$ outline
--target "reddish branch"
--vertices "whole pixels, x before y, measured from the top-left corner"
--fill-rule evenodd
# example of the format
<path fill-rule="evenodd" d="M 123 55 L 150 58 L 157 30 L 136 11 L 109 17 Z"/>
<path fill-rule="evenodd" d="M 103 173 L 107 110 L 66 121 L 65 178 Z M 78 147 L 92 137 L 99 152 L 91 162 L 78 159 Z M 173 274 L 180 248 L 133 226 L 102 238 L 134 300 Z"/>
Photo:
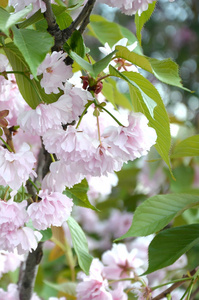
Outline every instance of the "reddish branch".
<path fill-rule="evenodd" d="M 184 280 L 177 282 L 172 285 L 167 289 L 155 297 L 151 299 L 153 300 L 158 300 L 162 299 L 172 292 L 173 291 L 184 283 Z M 192 276 L 196 273 L 199 268 L 199 267 L 196 267 L 196 268 L 191 271 L 190 270 L 190 275 Z M 184 278 L 188 278 L 191 276 L 185 275 L 182 276 L 183 280 Z"/>

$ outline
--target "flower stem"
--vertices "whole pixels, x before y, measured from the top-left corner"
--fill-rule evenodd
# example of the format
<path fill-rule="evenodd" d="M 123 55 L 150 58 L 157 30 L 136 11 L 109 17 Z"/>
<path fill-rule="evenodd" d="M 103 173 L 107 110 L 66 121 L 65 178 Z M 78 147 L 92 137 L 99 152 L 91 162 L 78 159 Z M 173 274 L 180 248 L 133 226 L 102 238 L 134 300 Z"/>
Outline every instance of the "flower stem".
<path fill-rule="evenodd" d="M 89 101 L 85 106 L 85 108 L 79 119 L 79 120 L 76 126 L 76 130 L 78 128 L 81 122 L 83 117 L 86 113 L 88 108 L 89 108 L 90 105 L 94 103 L 93 101 Z"/>
<path fill-rule="evenodd" d="M 10 152 L 13 152 L 10 146 L 5 142 L 3 138 L 0 137 L 0 139 L 5 145 Z"/>
<path fill-rule="evenodd" d="M 31 179 L 30 178 L 28 179 L 34 187 L 36 190 L 38 194 L 40 190 L 39 189 Z"/>
<path fill-rule="evenodd" d="M 6 201 L 6 197 L 10 187 L 8 186 L 5 192 L 3 200 Z"/>
<path fill-rule="evenodd" d="M 54 157 L 53 154 L 50 153 L 50 154 L 52 161 L 52 162 L 56 162 Z"/>
<path fill-rule="evenodd" d="M 99 104 L 96 105 L 96 106 L 102 109 L 106 112 L 117 122 L 119 126 L 122 126 L 125 127 L 121 124 L 123 123 L 121 123 L 116 119 L 118 118 L 116 118 L 105 108 Z"/>

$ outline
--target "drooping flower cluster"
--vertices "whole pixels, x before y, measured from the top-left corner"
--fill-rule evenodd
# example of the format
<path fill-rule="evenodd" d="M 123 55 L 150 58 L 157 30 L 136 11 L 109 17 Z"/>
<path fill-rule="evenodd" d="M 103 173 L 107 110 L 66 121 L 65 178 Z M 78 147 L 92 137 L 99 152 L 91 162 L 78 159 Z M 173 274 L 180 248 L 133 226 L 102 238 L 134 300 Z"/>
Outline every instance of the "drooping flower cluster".
<path fill-rule="evenodd" d="M 28 222 L 29 218 L 26 209 L 27 203 L 25 200 L 20 203 L 16 203 L 11 199 L 6 202 L 2 200 L 0 202 L 0 249 L 5 250 L 13 252 L 16 248 L 19 254 L 23 254 L 29 251 L 35 250 L 37 246 L 38 241 L 43 237 L 38 231 L 33 231 L 30 227 L 25 227 L 25 223 Z"/>
<path fill-rule="evenodd" d="M 33 15 L 34 13 L 40 9 L 42 13 L 46 11 L 46 4 L 41 0 L 19 0 L 21 1 L 15 0 L 9 0 L 9 6 L 13 6 L 16 12 L 17 12 L 23 9 L 30 4 L 33 4 L 33 8 L 31 12 L 32 13 L 29 13 L 27 17 L 29 17 Z"/>
<path fill-rule="evenodd" d="M 33 222 L 34 227 L 39 230 L 44 230 L 51 226 L 51 225 L 56 226 L 60 226 L 64 223 L 63 222 L 67 220 L 72 210 L 72 206 L 73 204 L 71 199 L 70 199 L 66 196 L 60 193 L 56 192 L 50 192 L 47 190 L 41 190 L 38 195 L 41 199 L 39 202 L 35 202 L 30 205 L 27 210 L 29 215 Z"/>
<path fill-rule="evenodd" d="M 65 57 L 66 59 L 66 54 L 61 52 L 62 51 L 58 52 L 54 51 L 51 55 L 47 54 L 45 59 L 44 60 L 38 68 L 37 72 L 37 76 L 38 75 L 44 74 L 40 82 L 41 85 L 44 89 L 46 94 L 55 93 L 55 94 L 59 93 L 59 89 L 57 88 L 64 89 L 64 87 L 63 83 L 72 76 L 72 66 L 67 66 L 64 62 Z"/>
<path fill-rule="evenodd" d="M 102 2 L 112 7 L 115 7 L 120 9 L 123 13 L 127 15 L 131 15 L 136 14 L 137 11 L 140 16 L 142 12 L 147 10 L 149 4 L 154 2 L 156 0 L 122 0 L 124 1 L 116 0 L 103 0 L 100 2 Z"/>
<path fill-rule="evenodd" d="M 12 189 L 16 191 L 20 188 L 23 183 L 24 185 L 31 174 L 36 176 L 36 174 L 33 170 L 34 165 L 36 161 L 36 160 L 33 154 L 30 150 L 30 148 L 28 144 L 24 143 L 21 147 L 16 153 L 8 151 L 9 150 L 2 147 L 0 147 L 0 185 L 6 186 L 9 185 Z"/>

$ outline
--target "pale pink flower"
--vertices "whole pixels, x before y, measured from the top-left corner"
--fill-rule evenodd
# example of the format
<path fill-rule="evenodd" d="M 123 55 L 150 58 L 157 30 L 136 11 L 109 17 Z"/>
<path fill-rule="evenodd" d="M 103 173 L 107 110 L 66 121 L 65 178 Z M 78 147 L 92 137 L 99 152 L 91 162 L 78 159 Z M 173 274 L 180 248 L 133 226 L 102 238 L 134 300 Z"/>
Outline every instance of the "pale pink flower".
<path fill-rule="evenodd" d="M 44 89 L 46 94 L 55 93 L 55 94 L 59 93 L 59 88 L 63 90 L 65 88 L 64 87 L 63 83 L 72 76 L 72 66 L 67 66 L 64 62 L 65 57 L 66 59 L 66 53 L 64 53 L 60 51 L 58 52 L 54 51 L 51 55 L 47 54 L 45 59 L 44 60 L 38 68 L 37 72 L 37 76 L 43 74 L 43 77 L 40 82 L 41 85 Z"/>
<path fill-rule="evenodd" d="M 35 202 L 30 205 L 29 204 L 28 210 L 27 210 L 30 217 L 32 219 L 33 225 L 36 229 L 40 230 L 44 230 L 51 226 L 51 225 L 56 226 L 60 226 L 64 223 L 63 222 L 67 220 L 71 213 L 73 204 L 72 199 L 68 198 L 67 196 L 62 194 L 58 192 L 50 192 L 47 190 L 41 190 L 38 195 L 41 199 L 39 202 Z"/>
<path fill-rule="evenodd" d="M 12 283 L 8 285 L 7 291 L 4 291 L 4 290 L 0 288 L 0 300 L 20 300 L 19 295 L 18 285 Z M 33 293 L 32 298 L 31 296 L 31 300 L 40 300 L 40 298 L 35 294 L 37 293 Z M 66 298 L 62 299 L 65 300 L 65 299 Z"/>
<path fill-rule="evenodd" d="M 109 250 L 104 253 L 102 257 L 102 261 L 105 266 L 103 271 L 106 277 L 106 278 L 114 280 L 127 277 L 127 278 L 131 277 L 132 278 L 143 269 L 139 268 L 143 265 L 143 261 L 136 257 L 138 250 L 134 249 L 130 252 L 127 251 L 126 245 L 122 244 L 113 244 L 113 246 L 112 250 Z"/>
<path fill-rule="evenodd" d="M 15 0 L 9 0 L 9 5 L 14 7 L 16 12 L 17 12 L 23 9 L 30 4 L 33 4 L 33 8 L 32 11 L 26 16 L 28 17 L 32 16 L 34 13 L 40 9 L 42 13 L 46 11 L 46 7 L 45 3 L 41 0 L 19 0 L 21 1 Z"/>
<path fill-rule="evenodd" d="M 138 297 L 135 299 L 142 300 L 151 299 L 151 294 L 152 292 L 149 286 L 148 285 L 148 280 L 146 276 L 142 277 L 141 276 L 141 280 L 136 282 L 131 285 L 132 293 L 133 293 Z"/>
<path fill-rule="evenodd" d="M 154 3 L 152 2 L 156 0 L 122 0 L 124 1 L 118 0 L 102 0 L 102 2 L 112 7 L 116 7 L 120 9 L 123 13 L 127 15 L 131 15 L 136 14 L 137 11 L 140 16 L 142 12 L 147 10 L 150 3 Z"/>
<path fill-rule="evenodd" d="M 117 238 L 121 236 L 126 233 L 129 229 L 132 223 L 133 215 L 132 213 L 118 210 L 119 209 L 112 209 L 111 214 L 109 218 L 106 222 L 106 227 L 105 231 L 115 238 Z M 119 226 L 118 227 L 118 222 L 121 225 Z M 103 235 L 103 232 L 102 233 Z"/>
<path fill-rule="evenodd" d="M 63 160 L 67 163 L 83 161 L 82 162 L 87 162 L 91 159 L 92 155 L 96 150 L 96 149 L 92 140 L 88 135 L 81 131 L 76 130 L 74 126 L 68 125 L 66 132 L 62 128 L 55 130 L 50 130 L 43 136 L 43 140 L 46 150 L 51 153 L 56 153 L 57 157 Z"/>
<path fill-rule="evenodd" d="M 5 109 L 9 110 L 9 113 L 6 119 L 8 122 L 9 126 L 16 126 L 17 124 L 17 119 L 19 114 L 25 110 L 28 106 L 24 99 L 22 97 L 19 91 L 18 87 L 16 83 L 15 76 L 12 74 L 8 74 L 8 80 L 7 80 L 2 76 L 0 76 L 0 110 L 4 110 Z"/>
<path fill-rule="evenodd" d="M 121 284 L 119 283 L 115 289 L 111 291 L 110 292 L 112 296 L 112 300 L 128 300 L 128 296 L 127 295 L 124 291 L 124 289 L 123 284 Z"/>
<path fill-rule="evenodd" d="M 120 40 L 111 48 L 107 42 L 105 43 L 104 47 L 99 47 L 99 50 L 106 56 L 115 50 L 116 46 L 125 46 L 128 50 L 132 52 L 137 46 L 137 41 L 135 42 L 131 45 L 127 45 L 128 41 L 128 39 L 126 38 L 124 38 Z M 109 65 L 111 65 L 114 67 L 118 68 L 118 70 L 123 71 L 129 71 L 138 72 L 138 68 L 134 65 L 128 62 L 124 59 L 118 58 L 120 59 L 116 58 L 110 62 Z M 107 66 L 104 70 L 105 74 L 109 72 L 109 67 Z"/>
<path fill-rule="evenodd" d="M 107 144 L 111 147 L 111 151 L 114 156 L 119 158 L 124 161 L 133 160 L 147 154 L 151 147 L 156 143 L 157 135 L 154 129 L 148 126 L 148 121 L 146 117 L 141 113 L 133 113 L 128 117 L 129 123 L 128 127 L 118 126 L 120 127 L 111 126 L 105 129 L 102 135 L 106 141 Z"/>
<path fill-rule="evenodd" d="M 102 176 L 98 177 L 88 176 L 86 178 L 88 182 L 89 186 L 88 195 L 90 201 L 92 201 L 98 198 L 100 198 L 101 201 L 105 200 L 110 193 L 111 193 L 112 187 L 117 185 L 118 181 L 118 178 L 116 174 L 114 173 L 108 173 L 107 176 Z"/>
<path fill-rule="evenodd" d="M 17 248 L 18 254 L 23 254 L 29 251 L 35 250 L 37 246 L 38 241 L 42 238 L 42 235 L 38 232 L 31 229 L 32 228 L 24 227 L 25 223 L 29 221 L 28 215 L 26 211 L 27 201 L 24 200 L 20 203 L 15 203 L 12 199 L 5 202 L 0 200 L 0 249 L 5 250 L 12 252 Z"/>
<path fill-rule="evenodd" d="M 66 123 L 70 123 L 73 121 L 78 119 L 81 115 L 85 107 L 84 107 L 88 100 L 93 100 L 93 97 L 90 92 L 87 91 L 82 89 L 82 88 L 75 87 L 71 84 L 70 83 L 66 83 L 64 89 L 64 93 L 59 99 L 59 101 L 63 101 L 67 107 L 68 108 L 67 111 L 68 119 Z"/>
<path fill-rule="evenodd" d="M 78 283 L 76 290 L 77 292 L 77 300 L 112 300 L 112 296 L 108 290 L 108 282 L 103 276 L 103 264 L 97 259 L 93 259 L 92 263 L 90 267 L 89 275 L 88 276 L 84 274 L 81 271 L 78 275 L 78 278 L 84 281 Z"/>
<path fill-rule="evenodd" d="M 16 284 L 12 284 L 12 283 L 8 285 L 7 291 L 4 291 L 4 290 L 0 288 L 0 300 L 20 300 L 19 297 L 18 286 Z"/>
<path fill-rule="evenodd" d="M 24 260 L 24 256 L 16 254 L 17 253 L 12 253 L 2 250 L 0 252 L 0 276 L 1 278 L 2 274 L 12 271 L 14 271 L 19 267 L 21 262 Z"/>
<path fill-rule="evenodd" d="M 36 162 L 36 160 L 28 145 L 29 144 L 24 143 L 21 147 L 16 153 L 10 152 L 2 147 L 0 147 L 0 184 L 5 186 L 8 185 L 14 190 L 18 190 L 21 186 L 23 183 L 24 185 L 31 174 L 35 175 L 36 177 L 36 173 L 32 170 L 35 162 Z"/>
<path fill-rule="evenodd" d="M 42 189 L 47 189 L 52 192 L 58 192 L 62 193 L 64 190 L 66 185 L 69 188 L 73 187 L 76 184 L 80 183 L 84 177 L 83 175 L 78 172 L 75 171 L 73 166 L 74 164 L 72 163 L 68 165 L 67 165 L 65 161 L 62 160 L 51 163 L 50 167 L 50 171 L 44 178 L 42 182 Z"/>

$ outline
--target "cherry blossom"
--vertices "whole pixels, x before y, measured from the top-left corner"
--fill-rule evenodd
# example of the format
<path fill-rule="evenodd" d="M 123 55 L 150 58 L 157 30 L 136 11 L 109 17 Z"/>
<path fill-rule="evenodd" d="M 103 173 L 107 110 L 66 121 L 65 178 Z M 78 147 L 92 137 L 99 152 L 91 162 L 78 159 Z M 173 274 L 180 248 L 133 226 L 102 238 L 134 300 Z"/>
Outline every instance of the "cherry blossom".
<path fill-rule="evenodd" d="M 38 241 L 42 238 L 42 235 L 38 232 L 31 229 L 32 228 L 24 227 L 25 223 L 29 221 L 28 215 L 26 211 L 27 202 L 25 200 L 20 203 L 16 203 L 11 199 L 6 202 L 2 200 L 0 202 L 0 249 L 5 250 L 12 252 L 17 249 L 18 254 L 23 254 L 27 251 L 31 251 L 36 249 Z"/>
<path fill-rule="evenodd" d="M 38 195 L 41 199 L 39 202 L 35 202 L 30 205 L 29 204 L 28 210 L 27 210 L 30 217 L 32 219 L 33 225 L 36 229 L 40 230 L 44 230 L 51 226 L 51 225 L 56 226 L 60 226 L 64 223 L 63 222 L 67 220 L 71 213 L 73 204 L 72 200 L 67 197 L 67 196 L 62 194 L 58 192 L 50 192 L 47 190 L 41 190 Z"/>
<path fill-rule="evenodd" d="M 156 0 L 126 0 L 122 1 L 118 0 L 103 0 L 100 2 L 102 2 L 112 7 L 116 7 L 120 9 L 123 13 L 127 15 L 131 15 L 136 14 L 137 11 L 140 16 L 142 12 L 147 10 L 149 4 L 154 2 Z"/>
<path fill-rule="evenodd" d="M 128 252 L 126 246 L 123 244 L 113 244 L 113 246 L 112 250 L 109 250 L 105 252 L 102 256 L 102 261 L 105 266 L 103 270 L 106 277 L 106 278 L 115 280 L 127 277 L 136 277 L 134 276 L 143 269 L 139 268 L 143 265 L 143 261 L 140 259 L 136 257 L 136 255 L 138 251 L 136 249 L 132 249 L 131 252 Z"/>
<path fill-rule="evenodd" d="M 120 40 L 111 48 L 107 42 L 105 43 L 104 47 L 99 47 L 99 49 L 104 55 L 108 55 L 109 54 L 115 50 L 116 46 L 126 46 L 126 47 L 129 51 L 133 51 L 137 46 L 137 42 L 135 42 L 131 45 L 127 45 L 128 41 L 128 39 L 127 38 L 123 38 Z M 138 72 L 138 68 L 134 65 L 132 63 L 128 63 L 125 59 L 120 58 L 116 58 L 110 62 L 110 66 L 111 65 L 117 68 L 122 71 L 129 71 Z M 105 73 L 108 73 L 109 71 L 108 65 L 104 70 Z"/>
<path fill-rule="evenodd" d="M 103 264 L 97 259 L 93 259 L 88 276 L 80 272 L 78 276 L 80 280 L 84 280 L 78 284 L 76 289 L 77 293 L 77 300 L 112 300 L 112 296 L 108 290 L 108 282 L 107 280 L 103 278 Z"/>
<path fill-rule="evenodd" d="M 64 62 L 65 57 L 66 59 L 66 54 L 61 52 L 62 51 L 58 52 L 54 51 L 51 55 L 47 54 L 45 59 L 44 60 L 38 68 L 37 72 L 37 76 L 38 75 L 44 74 L 40 82 L 41 85 L 44 89 L 46 94 L 55 93 L 55 94 L 59 93 L 59 89 L 57 88 L 63 89 L 64 87 L 63 82 L 64 82 L 71 77 L 72 77 L 72 70 L 71 66 L 67 66 Z"/>
<path fill-rule="evenodd" d="M 40 9 L 42 13 L 46 11 L 46 7 L 45 3 L 41 0 L 19 0 L 21 1 L 15 0 L 9 0 L 9 5 L 14 7 L 16 12 L 17 12 L 23 9 L 30 4 L 33 4 L 33 8 L 31 12 L 26 16 L 28 17 L 32 16 L 34 13 Z"/>
<path fill-rule="evenodd" d="M 23 143 L 19 150 L 15 153 L 7 150 L 2 147 L 0 147 L 0 184 L 5 186 L 8 185 L 14 190 L 18 190 L 21 186 L 21 185 L 25 183 L 31 174 L 35 176 L 36 176 L 36 173 L 32 170 L 35 162 L 36 162 L 36 160 L 33 154 L 30 150 L 29 144 Z"/>
<path fill-rule="evenodd" d="M 126 127 L 121 126 L 117 127 L 111 126 L 105 129 L 102 135 L 111 148 L 111 151 L 115 157 L 120 157 L 124 161 L 133 160 L 147 154 L 151 147 L 151 146 L 155 144 L 157 137 L 157 135 L 154 129 L 148 126 L 148 121 L 146 117 L 141 113 L 132 113 L 128 118 L 130 124 Z"/>
<path fill-rule="evenodd" d="M 19 267 L 21 262 L 24 260 L 24 256 L 23 255 L 19 255 L 16 253 L 11 253 L 7 251 L 1 250 L 0 253 L 0 277 L 3 276 L 1 275 L 10 271 L 14 271 Z"/>

